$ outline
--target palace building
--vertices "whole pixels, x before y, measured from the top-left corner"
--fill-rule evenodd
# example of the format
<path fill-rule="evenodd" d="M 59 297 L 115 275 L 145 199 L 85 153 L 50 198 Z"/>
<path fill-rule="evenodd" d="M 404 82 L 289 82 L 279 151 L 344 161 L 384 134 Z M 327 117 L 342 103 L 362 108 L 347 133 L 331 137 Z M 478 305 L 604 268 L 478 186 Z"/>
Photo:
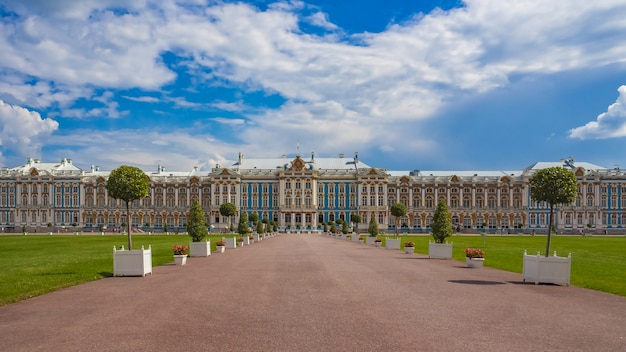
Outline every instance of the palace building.
<path fill-rule="evenodd" d="M 220 205 L 229 202 L 235 204 L 239 214 L 257 212 L 260 218 L 276 221 L 282 231 L 317 231 L 325 223 L 342 219 L 350 223 L 352 214 L 361 215 L 360 231 L 365 231 L 371 218 L 376 219 L 382 231 L 393 231 L 396 222 L 390 211 L 391 205 L 399 201 L 407 207 L 407 215 L 398 220 L 401 232 L 427 232 L 438 200 L 445 200 L 449 208 L 454 226 L 468 232 L 512 233 L 547 232 L 549 209 L 545 203 L 537 203 L 530 200 L 529 179 L 537 170 L 557 166 L 572 170 L 578 179 L 578 196 L 575 203 L 557 206 L 555 221 L 559 233 L 577 233 L 582 232 L 615 233 L 626 227 L 626 173 L 617 167 L 610 169 L 570 158 L 556 162 L 538 162 L 521 170 L 507 171 L 391 171 L 366 165 L 357 155 L 320 158 L 315 155 L 262 159 L 246 158 L 240 153 L 236 163 L 224 167 L 217 165 L 212 170 L 167 171 L 161 165 L 153 172 L 145 171 L 150 180 L 149 196 L 131 205 L 130 225 L 138 231 L 184 231 L 188 212 L 192 202 L 198 199 L 204 210 L 207 222 L 219 230 L 227 228 L 229 221 L 219 214 Z M 124 203 L 108 196 L 105 186 L 110 171 L 102 171 L 93 166 L 88 170 L 79 169 L 69 158 L 53 164 L 29 158 L 25 164 L 14 168 L 3 167 L 0 171 L 0 223 L 3 232 L 112 231 L 127 222 Z"/>

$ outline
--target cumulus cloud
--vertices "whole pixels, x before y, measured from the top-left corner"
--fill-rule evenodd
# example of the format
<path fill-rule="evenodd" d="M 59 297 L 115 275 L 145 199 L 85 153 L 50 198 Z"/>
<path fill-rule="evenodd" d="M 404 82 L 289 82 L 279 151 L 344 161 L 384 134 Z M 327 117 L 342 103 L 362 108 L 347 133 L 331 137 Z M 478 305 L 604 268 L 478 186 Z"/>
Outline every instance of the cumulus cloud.
<path fill-rule="evenodd" d="M 622 137 L 626 137 L 626 85 L 623 85 L 618 88 L 619 95 L 615 103 L 614 103 L 608 107 L 607 111 L 597 116 L 596 121 L 591 121 L 583 126 L 574 128 L 569 131 L 569 137 L 579 139 L 602 139 Z"/>
<path fill-rule="evenodd" d="M 626 56 L 626 3 L 618 0 L 590 1 L 586 0 L 548 1 L 537 0 L 499 1 L 465 0 L 463 8 L 420 14 L 406 22 L 393 24 L 381 33 L 365 33 L 344 37 L 328 15 L 299 1 L 278 1 L 263 10 L 242 2 L 165 0 L 161 1 L 87 0 L 83 1 L 5 0 L 6 8 L 19 14 L 1 19 L 0 28 L 0 98 L 17 105 L 38 109 L 57 107 L 65 117 L 126 117 L 117 100 L 132 100 L 149 104 L 171 103 L 177 109 L 220 109 L 244 115 L 213 121 L 237 125 L 248 144 L 239 147 L 279 156 L 297 139 L 333 154 L 347 148 L 376 148 L 389 152 L 406 150 L 407 139 L 420 151 L 432 150 L 437 144 L 421 127 L 459 94 L 479 94 L 508 85 L 512 75 L 551 73 L 600 66 L 623 61 Z M 182 72 L 191 79 L 190 90 L 219 86 L 245 94 L 253 92 L 280 96 L 284 103 L 251 109 L 239 94 L 230 101 L 211 102 L 211 96 L 198 103 L 170 91 Z M 132 155 L 148 161 L 147 153 L 166 154 L 188 166 L 191 145 L 178 143 L 179 153 L 149 148 L 135 154 L 129 152 L 134 139 L 106 131 L 101 132 L 128 148 L 117 157 L 125 160 Z M 206 146 L 196 132 L 173 128 L 169 135 L 152 135 L 154 147 L 174 136 Z M 205 160 L 218 160 L 236 147 L 212 135 L 211 148 L 219 148 L 215 155 L 204 155 Z M 572 130 L 572 137 L 591 134 L 591 124 Z M 89 108 L 72 106 L 79 98 L 103 105 Z M 320 29 L 307 33 L 298 25 L 305 22 Z M 87 148 L 107 150 L 108 140 L 100 147 L 95 140 Z M 618 118 L 609 110 L 603 120 L 613 120 L 616 127 Z M 610 124 L 598 118 L 596 131 Z M 382 131 L 394 131 L 395 139 L 389 138 Z M 174 57 L 175 63 L 165 62 L 164 55 Z M 101 91 L 115 92 L 107 96 L 97 94 Z M 60 139 L 72 145 L 74 139 Z"/>
<path fill-rule="evenodd" d="M 41 147 L 45 144 L 52 133 L 58 129 L 59 123 L 49 118 L 43 119 L 38 112 L 32 111 L 19 106 L 7 104 L 0 99 L 0 148 L 3 150 L 11 150 L 20 156 L 31 156 L 40 154 Z"/>

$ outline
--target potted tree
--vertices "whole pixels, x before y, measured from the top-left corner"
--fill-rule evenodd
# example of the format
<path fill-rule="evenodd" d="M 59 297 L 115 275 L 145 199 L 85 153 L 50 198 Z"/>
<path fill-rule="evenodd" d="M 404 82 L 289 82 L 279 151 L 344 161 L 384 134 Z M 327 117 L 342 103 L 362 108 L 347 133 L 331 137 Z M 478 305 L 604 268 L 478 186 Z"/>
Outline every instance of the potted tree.
<path fill-rule="evenodd" d="M 236 215 L 236 208 L 234 204 L 232 203 L 223 203 L 220 207 L 219 211 L 222 216 L 228 217 L 229 221 L 228 229 L 232 231 L 233 228 L 232 223 L 232 216 Z"/>
<path fill-rule="evenodd" d="M 549 256 L 550 248 L 551 234 L 554 225 L 554 206 L 561 204 L 568 204 L 572 203 L 576 200 L 577 192 L 577 182 L 575 174 L 571 170 L 560 167 L 550 167 L 536 172 L 529 180 L 531 199 L 537 202 L 547 202 L 550 211 L 549 216 L 548 232 L 545 255 L 543 258 L 538 252 L 537 255 L 528 255 L 525 250 L 523 265 L 523 281 L 529 280 L 537 283 L 553 283 L 557 284 L 562 283 L 569 285 L 571 268 L 571 253 L 566 257 L 557 257 L 555 252 L 553 256 Z"/>
<path fill-rule="evenodd" d="M 398 236 L 398 225 L 400 218 L 404 216 L 405 215 L 407 210 L 405 205 L 401 203 L 394 203 L 391 207 L 391 213 L 395 218 L 394 231 L 395 229 L 395 236 Z"/>
<path fill-rule="evenodd" d="M 110 197 L 123 200 L 126 204 L 126 218 L 130 220 L 130 205 L 134 200 L 138 200 L 147 196 L 149 187 L 149 178 L 143 171 L 135 167 L 123 165 L 116 169 L 112 170 L 106 182 L 106 189 Z M 132 249 L 132 236 L 129 222 L 127 225 L 128 249 L 124 250 L 123 245 L 121 250 L 117 250 L 114 245 L 114 276 L 144 276 L 149 273 L 152 273 L 152 267 L 151 246 L 147 249 L 135 250 Z"/>
<path fill-rule="evenodd" d="M 429 242 L 429 258 L 446 259 L 452 259 L 452 243 L 446 243 L 446 239 L 452 235 L 452 226 L 451 217 L 446 204 L 444 200 L 440 200 L 434 213 L 431 225 L 432 232 L 431 236 L 433 237 L 434 242 Z"/>
<path fill-rule="evenodd" d="M 415 243 L 411 241 L 406 241 L 408 242 L 404 242 L 404 246 L 405 254 L 412 254 L 414 253 L 414 249 Z"/>
<path fill-rule="evenodd" d="M 210 242 L 208 239 L 208 232 L 203 211 L 198 200 L 194 200 L 190 208 L 187 226 L 187 231 L 190 236 L 192 241 L 189 245 L 189 255 L 192 257 L 208 257 L 211 253 Z"/>
<path fill-rule="evenodd" d="M 247 245 L 250 244 L 250 240 L 248 234 L 250 230 L 249 228 L 248 221 L 247 213 L 244 211 L 242 211 L 240 217 L 237 229 L 237 231 L 240 236 L 243 240 L 243 244 Z"/>

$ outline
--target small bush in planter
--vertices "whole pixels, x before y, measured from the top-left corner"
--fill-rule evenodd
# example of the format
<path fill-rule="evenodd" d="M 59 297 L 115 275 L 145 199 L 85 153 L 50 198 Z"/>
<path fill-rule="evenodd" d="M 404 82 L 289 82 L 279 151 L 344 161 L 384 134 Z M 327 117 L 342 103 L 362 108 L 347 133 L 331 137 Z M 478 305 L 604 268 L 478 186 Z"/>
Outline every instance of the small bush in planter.
<path fill-rule="evenodd" d="M 414 245 L 414 242 L 408 241 L 410 242 L 404 242 L 404 246 L 407 247 L 414 247 L 415 243 Z"/>

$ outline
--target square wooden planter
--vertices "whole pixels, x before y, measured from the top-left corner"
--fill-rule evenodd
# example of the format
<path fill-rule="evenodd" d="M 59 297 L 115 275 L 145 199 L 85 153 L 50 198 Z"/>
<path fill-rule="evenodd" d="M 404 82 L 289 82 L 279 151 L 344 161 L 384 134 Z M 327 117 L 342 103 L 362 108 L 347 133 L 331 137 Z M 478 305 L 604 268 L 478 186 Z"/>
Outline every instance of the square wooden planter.
<path fill-rule="evenodd" d="M 388 249 L 392 249 L 399 250 L 400 248 L 400 239 L 397 239 L 387 238 L 385 242 L 385 248 Z"/>
<path fill-rule="evenodd" d="M 225 241 L 226 248 L 230 249 L 234 249 L 238 247 L 237 246 L 236 238 L 232 237 L 228 237 L 230 238 L 223 238 L 224 243 Z"/>
<path fill-rule="evenodd" d="M 206 257 L 210 255 L 211 255 L 211 251 L 210 240 L 206 240 L 208 241 L 196 242 L 190 242 L 189 247 L 189 256 L 192 257 Z"/>
<path fill-rule="evenodd" d="M 569 286 L 570 282 L 571 266 L 571 253 L 566 257 L 557 257 L 555 251 L 553 256 L 548 257 L 542 256 L 538 253 L 535 255 L 528 255 L 525 250 L 523 258 L 523 279 L 524 283 L 526 280 L 534 282 L 535 284 L 542 283 L 565 284 Z"/>
<path fill-rule="evenodd" d="M 125 249 L 117 250 L 114 246 L 113 251 L 113 266 L 114 276 L 140 276 L 145 277 L 146 274 L 152 274 L 152 268 L 151 245 L 147 250 L 142 246 L 141 250 L 123 250 Z"/>
<path fill-rule="evenodd" d="M 429 258 L 440 259 L 452 259 L 452 243 L 439 243 L 429 242 Z"/>

